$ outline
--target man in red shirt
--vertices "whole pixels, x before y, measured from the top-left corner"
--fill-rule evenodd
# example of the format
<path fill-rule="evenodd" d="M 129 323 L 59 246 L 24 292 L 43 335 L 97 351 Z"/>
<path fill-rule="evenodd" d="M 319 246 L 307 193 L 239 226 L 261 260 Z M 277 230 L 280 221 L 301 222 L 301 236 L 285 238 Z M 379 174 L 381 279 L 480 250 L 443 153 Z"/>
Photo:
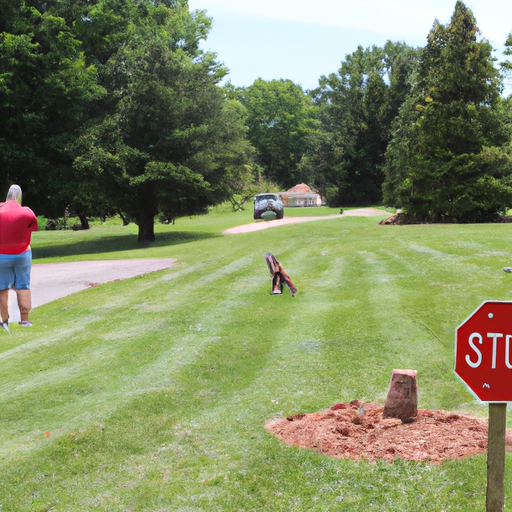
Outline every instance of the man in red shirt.
<path fill-rule="evenodd" d="M 8 192 L 6 202 L 0 204 L 0 326 L 9 332 L 8 321 L 9 316 L 8 309 L 8 295 L 9 289 L 15 289 L 21 316 L 20 325 L 27 327 L 32 325 L 29 319 L 29 313 L 31 309 L 30 277 L 32 261 L 32 254 L 30 246 L 32 232 L 38 230 L 37 219 L 34 213 L 30 208 L 21 206 L 22 191 L 18 185 L 12 185 Z"/>

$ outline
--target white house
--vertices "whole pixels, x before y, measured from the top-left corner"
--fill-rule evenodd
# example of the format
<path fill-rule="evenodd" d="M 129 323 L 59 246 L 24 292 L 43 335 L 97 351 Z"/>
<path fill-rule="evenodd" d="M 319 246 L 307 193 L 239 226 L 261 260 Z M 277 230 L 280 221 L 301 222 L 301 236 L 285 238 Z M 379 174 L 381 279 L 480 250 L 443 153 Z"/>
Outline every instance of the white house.
<path fill-rule="evenodd" d="M 297 207 L 316 206 L 320 206 L 325 203 L 319 194 L 315 192 L 306 184 L 302 183 L 302 184 L 297 185 L 286 191 L 280 193 L 285 207 Z"/>

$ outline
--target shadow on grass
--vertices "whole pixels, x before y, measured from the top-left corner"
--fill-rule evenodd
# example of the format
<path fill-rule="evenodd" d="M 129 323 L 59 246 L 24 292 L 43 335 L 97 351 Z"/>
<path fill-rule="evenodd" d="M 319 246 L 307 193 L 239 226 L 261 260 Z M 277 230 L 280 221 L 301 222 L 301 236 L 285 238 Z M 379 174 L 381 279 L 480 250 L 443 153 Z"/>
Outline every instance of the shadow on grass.
<path fill-rule="evenodd" d="M 171 233 L 157 233 L 155 242 L 138 242 L 136 235 L 130 234 L 123 234 L 116 236 L 108 236 L 96 238 L 92 240 L 84 240 L 71 243 L 67 242 L 60 244 L 55 244 L 39 247 L 32 247 L 33 259 L 39 259 L 57 257 L 63 257 L 81 254 L 96 254 L 113 252 L 142 250 L 144 249 L 177 245 L 196 241 L 209 238 L 220 237 L 223 235 L 207 233 L 173 232 Z"/>

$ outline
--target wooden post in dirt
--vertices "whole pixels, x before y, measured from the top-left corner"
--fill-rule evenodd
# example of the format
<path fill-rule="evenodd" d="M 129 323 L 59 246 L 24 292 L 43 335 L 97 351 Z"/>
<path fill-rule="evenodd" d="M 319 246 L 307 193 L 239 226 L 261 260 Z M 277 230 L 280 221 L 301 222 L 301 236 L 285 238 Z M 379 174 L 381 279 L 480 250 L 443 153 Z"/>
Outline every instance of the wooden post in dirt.
<path fill-rule="evenodd" d="M 455 337 L 455 363 L 454 372 L 468 387 L 471 392 L 481 401 L 489 404 L 488 436 L 486 512 L 503 512 L 504 506 L 505 437 L 506 433 L 506 417 L 507 403 L 512 401 L 512 387 L 504 384 L 509 382 L 512 375 L 508 357 L 510 341 L 510 318 L 512 318 L 512 301 L 484 301 L 469 317 L 456 328 Z"/>
<path fill-rule="evenodd" d="M 504 508 L 504 483 L 505 461 L 505 444 L 507 403 L 489 403 L 489 409 L 487 462 L 487 483 L 486 506 L 486 512 L 503 512 Z"/>

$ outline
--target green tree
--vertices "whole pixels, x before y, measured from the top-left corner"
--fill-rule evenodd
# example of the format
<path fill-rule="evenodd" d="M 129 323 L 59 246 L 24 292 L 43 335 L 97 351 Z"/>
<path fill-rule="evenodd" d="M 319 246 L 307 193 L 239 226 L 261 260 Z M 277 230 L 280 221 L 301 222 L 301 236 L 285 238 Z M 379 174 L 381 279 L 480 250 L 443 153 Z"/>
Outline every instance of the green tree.
<path fill-rule="evenodd" d="M 263 169 L 264 177 L 277 183 L 282 187 L 289 188 L 295 185 L 302 178 L 296 168 L 302 157 L 306 138 L 318 129 L 318 123 L 316 119 L 316 110 L 309 96 L 305 94 L 301 86 L 296 84 L 289 80 L 279 80 L 265 81 L 258 78 L 253 84 L 242 91 L 237 91 L 240 100 L 247 110 L 248 138 L 257 151 L 257 160 Z"/>
<path fill-rule="evenodd" d="M 190 12 L 186 0 L 19 0 L 19 9 L 2 0 L 0 18 L 0 146 L 3 181 L 17 181 L 38 204 L 31 203 L 40 214 L 56 215 L 68 207 L 81 216 L 86 226 L 86 212 L 107 210 L 137 219 L 140 240 L 152 240 L 154 236 L 153 220 L 157 212 L 172 218 L 180 215 L 205 212 L 209 206 L 225 200 L 243 187 L 244 177 L 251 159 L 251 148 L 245 138 L 244 109 L 238 104 L 228 99 L 219 84 L 227 71 L 217 63 L 215 54 L 201 52 L 199 44 L 207 35 L 211 21 L 203 12 Z"/>
<path fill-rule="evenodd" d="M 104 92 L 96 81 L 96 68 L 86 64 L 85 58 L 80 51 L 80 43 L 62 17 L 37 9 L 43 3 L 21 1 L 16 4 L 7 2 L 0 11 L 0 107 L 0 184 L 18 182 L 26 192 L 25 199 L 40 213 L 52 213 L 56 206 L 55 193 L 66 180 L 66 172 L 71 166 L 71 158 L 64 148 L 76 135 L 87 117 L 89 105 Z"/>
<path fill-rule="evenodd" d="M 388 149 L 386 199 L 401 204 L 406 211 L 422 220 L 441 221 L 445 219 L 456 219 L 460 221 L 492 220 L 512 199 L 512 189 L 510 185 L 510 162 L 508 148 L 504 145 L 508 140 L 508 132 L 498 106 L 500 100 L 501 78 L 493 64 L 492 47 L 485 39 L 477 40 L 478 30 L 473 14 L 461 1 L 457 1 L 450 23 L 445 26 L 436 22 L 429 34 L 426 46 L 422 52 L 415 87 L 401 111 L 395 127 L 394 138 Z"/>
<path fill-rule="evenodd" d="M 408 79 L 416 60 L 417 51 L 402 43 L 393 43 L 388 41 L 384 48 L 373 47 L 365 49 L 360 47 L 346 58 L 338 72 L 321 78 L 319 88 L 312 93 L 320 109 L 320 118 L 322 122 L 323 134 L 311 140 L 301 166 L 303 172 L 309 171 L 316 176 L 315 183 L 320 189 L 328 190 L 332 205 L 376 203 L 381 201 L 382 191 L 384 155 L 390 139 L 390 129 L 392 121 L 409 91 Z"/>
<path fill-rule="evenodd" d="M 181 215 L 205 213 L 208 207 L 226 200 L 241 188 L 250 158 L 250 146 L 246 140 L 243 112 L 233 101 L 229 101 L 218 84 L 227 71 L 215 61 L 215 55 L 200 51 L 199 42 L 207 33 L 210 21 L 201 13 L 190 13 L 186 1 L 170 2 L 143 2 L 144 11 L 127 26 L 123 43 L 100 67 L 100 75 L 107 94 L 102 104 L 104 114 L 80 140 L 76 147 L 75 169 L 84 190 L 82 197 L 100 197 L 101 201 L 137 220 L 140 241 L 154 241 L 154 218 L 159 212 L 173 219 Z M 94 24 L 93 12 L 89 12 L 88 16 Z"/>

